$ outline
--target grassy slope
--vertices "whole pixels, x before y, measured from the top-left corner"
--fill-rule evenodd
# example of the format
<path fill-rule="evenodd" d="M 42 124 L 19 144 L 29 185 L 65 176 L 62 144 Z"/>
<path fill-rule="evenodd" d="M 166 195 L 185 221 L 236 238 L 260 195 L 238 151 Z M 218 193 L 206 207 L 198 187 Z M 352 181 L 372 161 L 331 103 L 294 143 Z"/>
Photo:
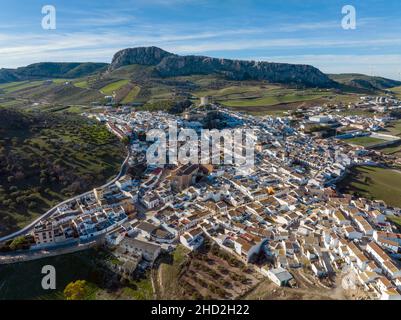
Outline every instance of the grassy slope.
<path fill-rule="evenodd" d="M 362 146 L 367 147 L 371 146 L 384 142 L 385 140 L 368 136 L 364 136 L 362 137 L 357 137 L 343 140 L 345 141 L 345 142 Z"/>
<path fill-rule="evenodd" d="M 101 91 L 102 93 L 110 95 L 119 90 L 120 88 L 129 83 L 129 80 L 123 79 L 125 80 L 120 80 L 107 85 L 105 87 L 101 88 Z"/>
<path fill-rule="evenodd" d="M 396 97 L 399 99 L 401 99 L 401 86 L 396 87 L 390 89 L 390 90 L 395 93 Z"/>
<path fill-rule="evenodd" d="M 375 167 L 358 167 L 353 169 L 349 177 L 346 178 L 341 184 L 340 188 L 349 193 L 354 193 L 356 192 L 360 195 L 369 198 L 384 200 L 389 205 L 401 207 L 401 184 L 399 183 L 401 180 L 401 172 L 393 170 Z"/>
<path fill-rule="evenodd" d="M 138 95 L 140 91 L 140 87 L 139 86 L 135 86 L 135 87 L 131 89 L 127 95 L 126 95 L 122 101 L 122 103 L 128 103 L 133 102 Z"/>
<path fill-rule="evenodd" d="M 13 82 L 5 84 L 0 85 L 0 92 L 2 91 L 5 93 L 11 93 L 28 88 L 33 88 L 39 86 L 43 84 L 43 81 L 23 81 L 21 82 Z"/>
<path fill-rule="evenodd" d="M 96 255 L 93 250 L 81 252 L 26 262 L 9 265 L 0 265 L 0 299 L 64 299 L 63 292 L 65 287 L 69 282 L 77 280 L 87 280 L 91 285 L 91 295 L 101 289 L 95 284 L 96 276 L 96 272 L 93 259 Z M 41 272 L 42 267 L 46 265 L 53 265 L 56 269 L 56 291 L 43 290 L 41 286 L 41 282 L 44 275 Z"/>
<path fill-rule="evenodd" d="M 400 81 L 384 78 L 382 77 L 370 76 L 362 74 L 349 73 L 347 74 L 330 74 L 329 77 L 333 80 L 340 83 L 345 85 L 349 85 L 358 87 L 362 89 L 373 90 L 379 90 L 388 89 L 400 85 L 401 83 Z"/>
<path fill-rule="evenodd" d="M 0 130 L 0 145 L 2 162 L 0 180 L 0 234 L 4 234 L 23 226 L 58 202 L 76 193 L 80 193 L 103 183 L 117 172 L 124 156 L 125 152 L 117 139 L 102 126 L 87 124 L 87 120 L 77 116 L 61 114 L 43 114 L 38 118 L 42 121 L 48 120 L 47 127 L 42 127 L 44 124 L 27 114 L 27 119 L 31 119 L 34 124 L 15 128 L 13 123 L 10 128 L 3 123 L 4 130 Z M 7 180 L 11 176 L 15 177 L 18 172 L 23 172 L 23 177 L 10 182 Z M 15 123 L 20 123 L 23 119 L 18 112 L 15 117 Z M 36 203 L 34 207 L 27 206 L 32 202 Z M 6 116 L 5 111 L 0 111 L 0 115 Z M 10 162 L 16 167 L 9 167 Z M 18 188 L 13 192 L 13 186 Z M 71 187 L 75 183 L 80 185 Z"/>
<path fill-rule="evenodd" d="M 133 281 L 126 285 L 115 285 L 112 291 L 108 287 L 112 273 L 99 263 L 110 260 L 110 254 L 102 250 L 89 249 L 84 251 L 15 264 L 9 265 L 0 265 L 0 300 L 9 299 L 44 299 L 59 300 L 64 299 L 63 291 L 66 285 L 72 281 L 81 280 L 86 280 L 88 284 L 89 289 L 85 299 L 89 300 L 114 299 L 131 299 L 140 300 L 152 298 L 153 292 L 151 282 L 149 277 Z M 42 290 L 41 283 L 43 276 L 41 270 L 44 265 L 53 265 L 56 269 L 56 290 L 52 291 Z"/>
<path fill-rule="evenodd" d="M 179 292 L 180 290 L 178 281 L 181 268 L 183 264 L 186 260 L 189 252 L 184 246 L 179 245 L 174 252 L 173 256 L 173 260 L 172 264 L 166 264 L 162 263 L 159 268 L 159 274 L 160 284 L 165 295 L 170 297 L 179 296 Z"/>
<path fill-rule="evenodd" d="M 0 85 L 0 106 L 15 106 L 25 109 L 30 107 L 33 103 L 37 103 L 41 106 L 52 104 L 61 104 L 65 105 L 72 104 L 89 104 L 90 102 L 102 100 L 103 96 L 97 89 L 85 88 L 84 84 L 77 86 L 74 84 L 64 84 L 66 83 L 65 79 L 54 79 L 51 84 L 44 81 L 21 82 L 17 82 Z"/>
<path fill-rule="evenodd" d="M 284 88 L 278 85 L 250 82 L 244 82 L 238 83 L 233 82 L 220 89 L 201 91 L 197 91 L 193 94 L 197 97 L 209 95 L 222 104 L 238 111 L 247 111 L 256 114 L 281 113 L 286 110 L 290 110 L 296 108 L 300 105 L 331 103 L 346 103 L 353 102 L 359 98 L 354 94 L 341 94 L 335 93 L 329 90 L 309 89 L 298 89 Z"/>
<path fill-rule="evenodd" d="M 72 80 L 73 85 L 64 87 L 62 82 L 55 82 L 51 85 L 46 87 L 41 83 L 22 83 L 3 91 L 15 98 L 27 99 L 31 102 L 69 104 L 88 104 L 94 101 L 101 101 L 104 95 L 116 94 L 116 100 L 122 103 L 139 102 L 152 102 L 175 99 L 179 96 L 189 95 L 194 97 L 196 102 L 201 96 L 212 95 L 217 102 L 240 111 L 246 111 L 259 114 L 272 113 L 280 113 L 284 111 L 293 109 L 302 104 L 307 105 L 326 103 L 353 102 L 358 95 L 346 93 L 341 94 L 330 90 L 308 89 L 296 89 L 286 88 L 282 86 L 255 81 L 233 81 L 227 80 L 218 75 L 199 75 L 165 78 L 159 78 L 153 71 L 153 67 L 130 65 L 99 76 L 94 76 Z"/>

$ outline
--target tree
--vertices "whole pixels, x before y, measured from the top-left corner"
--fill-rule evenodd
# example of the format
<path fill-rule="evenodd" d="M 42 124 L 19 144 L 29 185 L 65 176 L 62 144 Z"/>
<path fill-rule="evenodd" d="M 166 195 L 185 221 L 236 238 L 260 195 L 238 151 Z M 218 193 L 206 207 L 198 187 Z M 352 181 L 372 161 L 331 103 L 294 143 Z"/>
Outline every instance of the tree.
<path fill-rule="evenodd" d="M 64 291 L 64 295 L 67 301 L 68 300 L 83 300 L 87 294 L 88 293 L 88 289 L 87 284 L 85 280 L 79 280 L 70 283 L 65 287 Z"/>
<path fill-rule="evenodd" d="M 121 139 L 123 140 L 121 140 L 124 145 L 129 145 L 130 144 L 130 140 L 128 136 L 126 136 Z"/>
<path fill-rule="evenodd" d="M 29 201 L 28 207 L 29 209 L 33 209 L 37 207 L 37 203 L 35 201 L 31 201 L 30 203 Z"/>
<path fill-rule="evenodd" d="M 21 236 L 14 239 L 13 240 L 10 245 L 10 249 L 13 250 L 15 250 L 22 249 L 26 243 L 26 241 L 25 237 Z"/>

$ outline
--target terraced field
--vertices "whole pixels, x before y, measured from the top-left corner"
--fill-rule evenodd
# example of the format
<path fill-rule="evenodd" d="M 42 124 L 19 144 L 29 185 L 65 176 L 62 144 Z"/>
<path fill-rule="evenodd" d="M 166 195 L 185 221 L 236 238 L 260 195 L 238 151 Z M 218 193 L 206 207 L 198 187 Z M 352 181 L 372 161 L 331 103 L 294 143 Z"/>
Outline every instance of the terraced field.
<path fill-rule="evenodd" d="M 214 100 L 228 107 L 233 108 L 238 111 L 247 112 L 258 115 L 269 114 L 281 114 L 286 111 L 298 108 L 301 105 L 306 106 L 327 103 L 346 103 L 358 101 L 358 96 L 354 94 L 339 94 L 329 90 L 313 89 L 298 89 L 284 88 L 277 85 L 256 83 L 244 85 L 233 85 L 231 84 L 221 89 L 202 91 L 198 91 L 193 94 L 197 97 L 206 96 L 212 96 Z"/>
<path fill-rule="evenodd" d="M 115 102 L 125 104 L 134 102 L 149 103 L 156 103 L 161 100 L 171 100 L 184 99 L 190 97 L 196 104 L 201 96 L 212 96 L 215 101 L 238 111 L 247 112 L 260 115 L 269 114 L 282 114 L 289 110 L 296 109 L 301 105 L 306 107 L 319 104 L 329 103 L 352 102 L 358 99 L 358 94 L 339 93 L 332 90 L 320 89 L 299 89 L 286 87 L 261 81 L 235 81 L 226 79 L 219 75 L 214 74 L 206 75 L 195 75 L 165 78 L 159 77 L 153 68 L 148 66 L 129 65 L 110 72 L 68 80 L 64 79 L 56 79 L 51 82 L 45 81 L 39 81 L 12 83 L 0 86 L 0 99 L 2 94 L 8 98 L 24 99 L 29 103 L 69 105 L 73 104 L 88 105 L 94 102 L 103 103 L 105 95 L 115 95 Z"/>
<path fill-rule="evenodd" d="M 132 88 L 122 101 L 122 103 L 129 103 L 134 101 L 134 100 L 138 95 L 141 89 L 139 86 L 134 86 L 136 87 Z"/>
<path fill-rule="evenodd" d="M 85 89 L 89 88 L 89 85 L 87 80 L 81 80 L 83 81 L 74 82 L 74 84 L 76 87 Z"/>
<path fill-rule="evenodd" d="M 112 95 L 112 94 L 120 89 L 124 86 L 129 83 L 129 80 L 125 79 L 121 80 L 120 80 L 107 85 L 99 90 L 101 91 L 101 92 L 108 95 Z"/>
<path fill-rule="evenodd" d="M 21 82 L 13 82 L 5 84 L 1 84 L 0 87 L 0 93 L 7 93 L 5 94 L 16 92 L 24 89 L 31 88 L 43 85 L 44 81 L 23 81 Z"/>
<path fill-rule="evenodd" d="M 155 276 L 158 288 L 157 297 L 163 299 L 237 299 L 245 294 L 260 281 L 262 277 L 252 269 L 246 267 L 244 263 L 220 249 L 216 245 L 206 242 L 199 251 L 189 253 L 183 246 L 178 246 L 173 256 L 173 261 L 161 264 Z"/>

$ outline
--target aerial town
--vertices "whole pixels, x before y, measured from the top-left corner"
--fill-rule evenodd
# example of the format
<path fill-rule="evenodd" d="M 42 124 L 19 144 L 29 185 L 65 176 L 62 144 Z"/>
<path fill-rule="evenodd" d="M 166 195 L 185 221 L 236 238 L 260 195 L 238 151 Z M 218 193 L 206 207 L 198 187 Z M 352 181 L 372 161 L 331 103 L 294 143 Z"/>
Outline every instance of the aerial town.
<path fill-rule="evenodd" d="M 209 102 L 208 98 L 203 98 L 200 106 L 190 108 L 182 115 L 174 115 L 163 112 L 134 111 L 131 107 L 112 108 L 104 106 L 100 112 L 84 114 L 105 124 L 107 128 L 121 139 L 129 138 L 127 163 L 116 180 L 57 206 L 50 214 L 39 220 L 29 232 L 35 241 L 30 250 L 52 253 L 100 242 L 124 263 L 120 267 L 121 272 L 128 274 L 151 267 L 161 252 L 173 252 L 178 244 L 196 252 L 206 240 L 217 244 L 220 248 L 251 266 L 278 286 L 295 287 L 294 270 L 300 270 L 307 265 L 313 276 L 326 286 L 332 285 L 333 276 L 342 277 L 343 287 L 360 288 L 370 299 L 401 300 L 401 271 L 396 260 L 401 250 L 401 235 L 386 217 L 390 215 L 400 216 L 401 209 L 388 206 L 382 201 L 370 200 L 340 193 L 336 188 L 336 182 L 342 179 L 350 167 L 357 165 L 373 165 L 390 159 L 373 150 L 345 142 L 348 137 L 379 135 L 380 129 L 392 120 L 387 116 L 364 117 L 342 115 L 324 107 L 310 108 L 303 120 L 295 121 L 294 115 L 279 117 L 266 116 L 260 117 L 237 113 Z M 188 164 L 146 165 L 146 152 L 150 143 L 146 138 L 146 132 L 151 128 L 166 129 L 171 121 L 176 121 L 181 128 L 201 129 L 210 112 L 219 120 L 211 124 L 218 128 L 231 128 L 238 127 L 252 129 L 257 137 L 254 168 L 250 174 L 239 175 L 234 165 Z M 374 105 L 378 110 L 397 109 L 401 102 L 372 97 L 363 97 L 355 109 Z M 393 143 L 398 137 L 383 135 L 381 143 Z M 330 130 L 341 127 L 341 134 L 330 136 Z M 320 129 L 313 132 L 307 131 L 312 127 Z"/>

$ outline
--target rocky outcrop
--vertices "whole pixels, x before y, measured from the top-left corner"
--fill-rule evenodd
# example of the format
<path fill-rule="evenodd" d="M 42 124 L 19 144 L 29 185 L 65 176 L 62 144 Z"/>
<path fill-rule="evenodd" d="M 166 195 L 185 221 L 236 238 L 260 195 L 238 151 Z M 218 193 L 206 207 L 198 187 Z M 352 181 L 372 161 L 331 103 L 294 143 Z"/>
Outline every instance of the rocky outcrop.
<path fill-rule="evenodd" d="M 156 47 L 138 47 L 119 51 L 114 57 L 108 70 L 112 71 L 123 66 L 132 64 L 147 65 L 155 66 L 155 72 L 162 77 L 182 76 L 200 74 L 220 74 L 229 79 L 236 80 L 266 80 L 273 83 L 294 84 L 311 87 L 331 87 L 337 84 L 315 67 L 307 65 L 299 65 L 279 63 L 248 61 L 239 60 L 221 59 L 202 56 L 181 56 L 173 54 Z"/>
<path fill-rule="evenodd" d="M 114 70 L 123 66 L 135 64 L 142 65 L 158 65 L 165 58 L 171 56 L 176 56 L 172 54 L 157 47 L 138 47 L 136 48 L 131 48 L 122 50 L 116 53 L 113 58 L 112 63 L 109 68 L 109 70 Z"/>

